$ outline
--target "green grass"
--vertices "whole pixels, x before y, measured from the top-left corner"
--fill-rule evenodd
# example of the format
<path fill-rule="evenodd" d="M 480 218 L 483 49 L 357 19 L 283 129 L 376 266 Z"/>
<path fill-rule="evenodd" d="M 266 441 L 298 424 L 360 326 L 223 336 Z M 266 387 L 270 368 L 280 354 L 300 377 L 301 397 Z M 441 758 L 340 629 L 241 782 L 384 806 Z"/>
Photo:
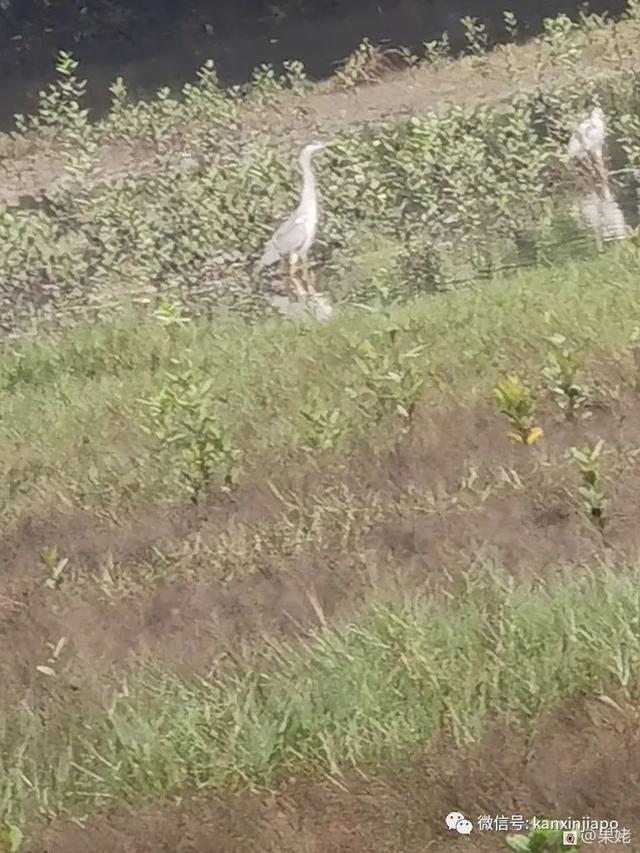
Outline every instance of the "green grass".
<path fill-rule="evenodd" d="M 515 586 L 504 573 L 490 568 L 476 569 L 458 582 L 449 603 L 417 597 L 402 601 L 392 598 L 369 603 L 345 625 L 321 625 L 309 639 L 274 643 L 241 657 L 224 676 L 187 680 L 151 671 L 131 675 L 123 688 L 89 711 L 67 705 L 43 727 L 35 708 L 5 709 L 0 720 L 0 813 L 18 823 L 36 814 L 79 813 L 113 800 L 134 802 L 194 787 L 212 789 L 270 783 L 292 768 L 327 772 L 396 763 L 432 745 L 440 732 L 450 730 L 462 745 L 480 737 L 486 723 L 496 717 L 517 718 L 532 726 L 543 711 L 583 691 L 602 693 L 623 691 L 633 699 L 640 670 L 640 565 L 615 570 L 602 564 L 552 581 L 551 585 Z"/>
<path fill-rule="evenodd" d="M 426 408 L 448 401 L 492 400 L 492 387 L 500 373 L 518 370 L 538 385 L 551 334 L 566 334 L 589 370 L 615 359 L 630 360 L 629 338 L 640 321 L 637 291 L 637 257 L 631 245 L 614 246 L 601 256 L 523 272 L 506 279 L 372 313 L 346 308 L 327 324 L 310 327 L 276 321 L 250 327 L 229 315 L 168 327 L 141 315 L 79 326 L 6 344 L 0 355 L 0 503 L 5 526 L 27 513 L 44 513 L 53 505 L 121 513 L 134 502 L 160 501 L 189 494 L 182 454 L 189 454 L 193 440 L 167 446 L 167 436 L 183 428 L 215 444 L 221 434 L 232 450 L 212 450 L 212 486 L 222 485 L 217 470 L 225 468 L 228 453 L 237 451 L 240 480 L 273 475 L 289 464 L 343 454 L 363 439 L 379 444 L 396 434 L 403 420 L 395 414 L 395 403 L 408 406 L 413 394 Z M 149 425 L 149 408 L 143 401 L 172 388 L 169 374 L 188 370 L 180 406 Z M 423 382 L 418 392 L 411 392 L 414 379 Z M 400 373 L 401 383 L 389 379 L 392 372 Z"/>

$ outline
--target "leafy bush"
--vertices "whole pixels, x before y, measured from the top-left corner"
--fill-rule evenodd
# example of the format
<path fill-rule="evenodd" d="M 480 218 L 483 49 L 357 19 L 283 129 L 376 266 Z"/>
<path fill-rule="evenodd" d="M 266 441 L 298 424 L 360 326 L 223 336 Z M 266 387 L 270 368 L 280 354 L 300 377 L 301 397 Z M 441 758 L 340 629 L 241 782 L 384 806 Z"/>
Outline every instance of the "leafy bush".
<path fill-rule="evenodd" d="M 207 61 L 178 98 L 162 87 L 153 101 L 130 103 L 125 82 L 118 78 L 111 86 L 112 110 L 104 120 L 90 125 L 82 103 L 86 84 L 77 77 L 77 62 L 67 53 L 59 54 L 56 81 L 43 93 L 36 115 L 18 119 L 14 142 L 46 140 L 61 152 L 62 177 L 35 209 L 0 208 L 0 310 L 6 330 L 42 318 L 121 310 L 132 303 L 145 308 L 174 294 L 205 312 L 221 304 L 252 318 L 266 310 L 262 287 L 252 274 L 253 259 L 280 216 L 293 205 L 300 181 L 289 144 L 278 150 L 288 130 L 264 132 L 254 113 L 287 91 L 303 101 L 309 85 L 300 62 L 287 62 L 282 75 L 263 65 L 247 87 L 221 88 L 213 62 Z M 498 272 L 519 257 L 523 234 L 535 245 L 565 205 L 562 191 L 572 185 L 563 162 L 564 147 L 578 117 L 596 93 L 608 115 L 611 138 L 617 138 L 621 155 L 631 167 L 639 162 L 639 94 L 632 73 L 612 73 L 586 86 L 573 71 L 557 91 L 537 90 L 516 96 L 508 106 L 458 106 L 436 113 L 388 121 L 373 129 L 355 125 L 339 133 L 331 152 L 318 167 L 324 217 L 314 252 L 323 269 L 322 280 L 337 297 L 351 301 L 358 298 L 343 274 L 353 256 L 354 235 L 366 232 L 405 246 L 396 279 L 400 297 L 453 286 L 458 282 Z M 615 37 L 586 18 L 581 27 L 563 16 L 547 21 L 538 47 L 549 66 L 574 65 L 592 50 L 596 32 Z M 100 181 L 101 157 L 111 144 L 150 145 L 148 159 L 124 177 Z M 381 52 L 365 41 L 338 74 L 344 85 L 354 85 L 379 71 Z M 484 63 L 488 38 L 482 24 L 470 17 L 465 22 L 471 61 Z M 426 53 L 441 60 L 448 52 L 446 40 Z M 511 17 L 505 22 L 515 36 L 518 23 Z"/>

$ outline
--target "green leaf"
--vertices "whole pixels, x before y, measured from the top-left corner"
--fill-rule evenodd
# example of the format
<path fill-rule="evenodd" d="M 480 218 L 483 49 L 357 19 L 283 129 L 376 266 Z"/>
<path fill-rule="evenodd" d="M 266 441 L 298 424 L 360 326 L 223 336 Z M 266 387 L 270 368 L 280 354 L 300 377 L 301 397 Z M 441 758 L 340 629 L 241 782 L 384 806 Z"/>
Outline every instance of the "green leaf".
<path fill-rule="evenodd" d="M 566 337 L 558 333 L 551 335 L 547 340 L 552 344 L 557 347 L 561 347 L 567 341 Z"/>
<path fill-rule="evenodd" d="M 24 837 L 22 832 L 16 825 L 6 825 L 4 826 L 0 826 L 0 849 L 2 849 L 2 853 L 17 853 L 22 844 L 23 839 Z"/>

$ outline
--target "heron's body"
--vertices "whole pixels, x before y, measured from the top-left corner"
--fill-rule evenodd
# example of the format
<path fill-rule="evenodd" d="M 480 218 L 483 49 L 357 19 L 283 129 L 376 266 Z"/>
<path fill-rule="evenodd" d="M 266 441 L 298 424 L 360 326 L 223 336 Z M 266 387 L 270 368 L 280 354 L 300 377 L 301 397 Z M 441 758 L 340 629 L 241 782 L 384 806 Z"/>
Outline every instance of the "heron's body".
<path fill-rule="evenodd" d="M 569 157 L 576 158 L 588 155 L 595 156 L 602 156 L 606 133 L 606 126 L 604 112 L 600 107 L 595 107 L 589 116 L 582 121 L 570 139 L 568 149 Z"/>
<path fill-rule="evenodd" d="M 604 147 L 606 135 L 606 122 L 603 110 L 599 107 L 595 107 L 587 118 L 582 121 L 571 136 L 567 149 L 570 159 L 579 160 L 588 165 L 600 181 L 604 184 L 608 183 L 608 176 L 604 160 Z"/>
<path fill-rule="evenodd" d="M 593 229 L 599 239 L 607 240 L 624 238 L 628 230 L 623 213 L 616 201 L 609 183 L 609 177 L 604 158 L 604 148 L 606 136 L 606 120 L 603 110 L 596 106 L 587 118 L 582 121 L 572 135 L 567 148 L 567 152 L 570 158 L 578 161 L 585 165 L 590 175 L 590 187 L 581 196 L 579 206 L 582 216 Z"/>
<path fill-rule="evenodd" d="M 258 264 L 258 270 L 271 265 L 287 257 L 293 264 L 306 258 L 315 238 L 317 227 L 317 206 L 314 201 L 313 209 L 307 210 L 297 209 L 294 214 L 281 225 L 270 240 Z"/>
<path fill-rule="evenodd" d="M 291 216 L 280 225 L 267 244 L 256 268 L 258 271 L 285 259 L 289 262 L 292 278 L 299 294 L 302 292 L 294 277 L 294 270 L 298 264 L 305 264 L 310 249 L 315 239 L 318 221 L 319 209 L 315 177 L 311 165 L 312 156 L 326 146 L 322 143 L 312 143 L 304 148 L 299 158 L 299 162 L 303 177 L 303 183 L 299 205 Z"/>

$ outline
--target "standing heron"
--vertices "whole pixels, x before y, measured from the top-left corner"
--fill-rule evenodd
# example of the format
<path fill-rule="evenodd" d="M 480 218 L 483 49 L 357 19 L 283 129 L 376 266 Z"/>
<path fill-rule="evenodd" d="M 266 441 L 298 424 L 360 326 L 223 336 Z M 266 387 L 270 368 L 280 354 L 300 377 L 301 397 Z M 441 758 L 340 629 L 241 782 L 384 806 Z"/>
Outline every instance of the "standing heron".
<path fill-rule="evenodd" d="M 608 175 L 604 160 L 603 152 L 606 133 L 606 124 L 604 112 L 601 107 L 595 106 L 588 117 L 583 120 L 571 136 L 567 149 L 567 153 L 571 159 L 581 161 L 589 166 L 604 185 L 608 185 Z"/>
<path fill-rule="evenodd" d="M 314 154 L 327 147 L 328 143 L 312 142 L 304 147 L 298 160 L 303 177 L 303 183 L 299 205 L 292 215 L 278 228 L 268 242 L 256 267 L 257 272 L 286 258 L 288 261 L 291 280 L 299 297 L 303 297 L 306 293 L 296 276 L 298 266 L 302 267 L 308 291 L 315 292 L 310 281 L 307 263 L 307 256 L 315 238 L 318 220 L 318 197 L 315 178 L 311 164 Z"/>
<path fill-rule="evenodd" d="M 599 240 L 623 239 L 628 231 L 623 212 L 617 203 L 609 183 L 609 175 L 605 164 L 603 152 L 606 135 L 606 121 L 604 112 L 599 106 L 595 106 L 588 117 L 583 120 L 572 135 L 567 148 L 568 157 L 585 164 L 596 184 L 582 194 L 579 205 L 582 216 L 592 228 Z"/>

